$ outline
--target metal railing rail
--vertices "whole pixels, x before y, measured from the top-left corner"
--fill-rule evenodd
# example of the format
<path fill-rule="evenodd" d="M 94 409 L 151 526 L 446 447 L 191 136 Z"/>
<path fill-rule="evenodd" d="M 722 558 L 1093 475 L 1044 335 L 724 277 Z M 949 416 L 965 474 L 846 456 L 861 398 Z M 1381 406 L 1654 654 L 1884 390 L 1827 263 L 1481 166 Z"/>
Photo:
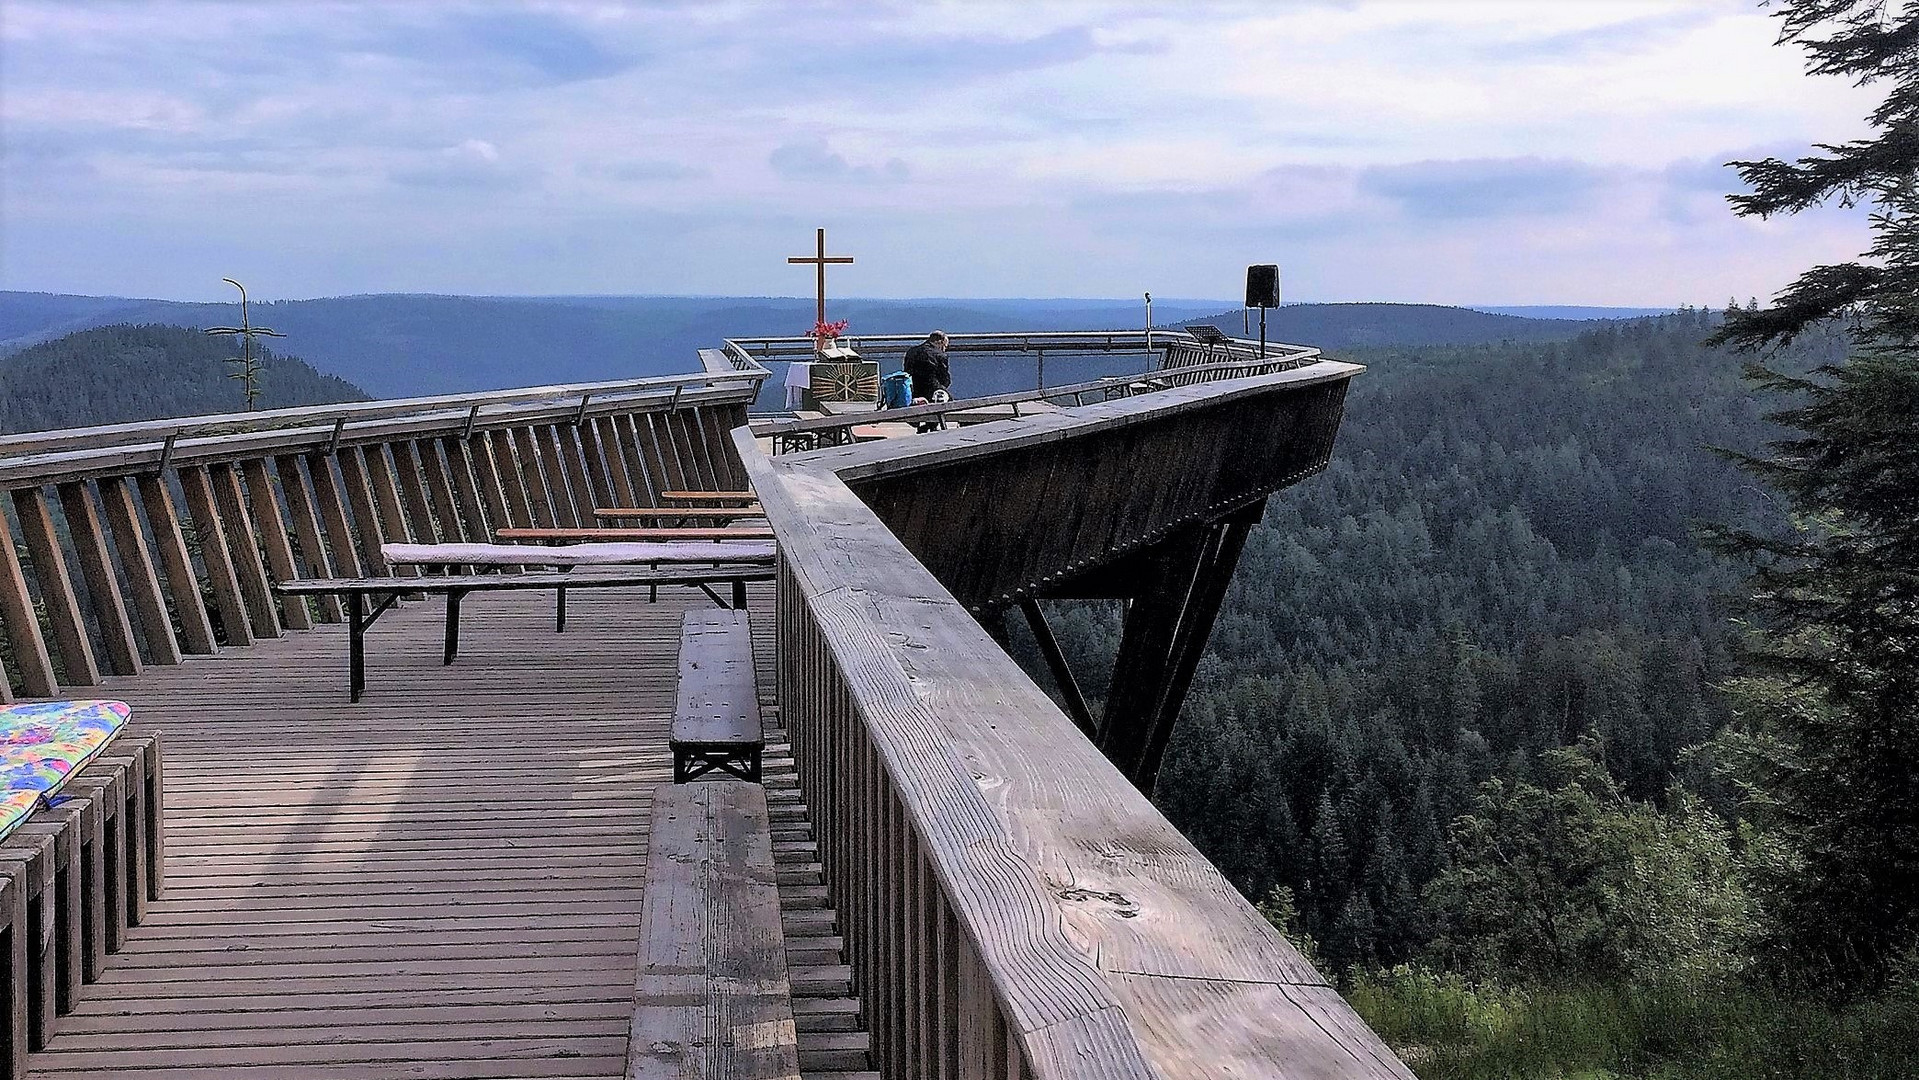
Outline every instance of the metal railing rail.
<path fill-rule="evenodd" d="M 1018 418 L 1020 405 L 1037 402 L 1083 404 L 1089 396 L 1104 400 L 1201 382 L 1292 369 L 1319 361 L 1322 353 L 1315 347 L 1269 343 L 1265 357 L 1259 357 L 1257 343 L 1234 341 L 1210 347 L 1164 333 L 1165 365 L 1155 370 L 1055 386 L 879 411 L 756 423 L 755 435 L 772 439 L 775 453 L 844 443 L 853 427 L 877 423 L 927 423 L 955 414 L 976 413 L 975 423 L 998 418 L 980 414 L 980 410 L 1012 405 L 1012 416 Z"/>

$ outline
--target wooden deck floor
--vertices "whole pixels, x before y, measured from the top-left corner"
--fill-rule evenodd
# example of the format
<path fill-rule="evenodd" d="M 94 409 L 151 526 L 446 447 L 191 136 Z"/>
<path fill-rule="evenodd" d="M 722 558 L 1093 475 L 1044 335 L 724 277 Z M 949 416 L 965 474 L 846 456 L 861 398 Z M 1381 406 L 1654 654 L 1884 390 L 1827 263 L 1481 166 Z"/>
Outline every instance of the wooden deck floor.
<path fill-rule="evenodd" d="M 465 603 L 461 660 L 440 667 L 440 606 L 430 601 L 387 614 L 370 633 L 369 693 L 359 705 L 346 704 L 344 628 L 332 625 L 215 658 L 110 681 L 104 693 L 133 703 L 136 722 L 164 733 L 167 832 L 167 893 L 32 1065 L 34 1078 L 402 1078 L 619 1077 L 624 1069 L 651 787 L 671 778 L 666 725 L 673 702 L 679 611 L 706 599 L 679 589 L 650 606 L 637 589 L 575 593 L 566 635 L 552 633 L 550 595 L 476 594 Z M 770 672 L 770 588 L 755 586 L 755 624 L 763 688 Z"/>

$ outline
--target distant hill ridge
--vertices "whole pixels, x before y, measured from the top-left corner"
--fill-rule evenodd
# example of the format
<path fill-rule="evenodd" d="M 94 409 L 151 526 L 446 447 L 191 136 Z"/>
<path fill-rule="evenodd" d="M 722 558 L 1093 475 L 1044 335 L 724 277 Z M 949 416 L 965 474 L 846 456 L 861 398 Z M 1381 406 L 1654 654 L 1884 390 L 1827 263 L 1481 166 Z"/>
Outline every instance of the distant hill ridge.
<path fill-rule="evenodd" d="M 234 354 L 234 343 L 188 327 L 118 324 L 77 331 L 0 358 L 0 434 L 238 411 L 245 409 L 244 388 L 224 359 Z M 367 400 L 370 395 L 345 380 L 318 372 L 303 360 L 264 349 L 259 409 Z"/>
<path fill-rule="evenodd" d="M 1266 319 L 1268 340 L 1318 346 L 1328 350 L 1355 347 L 1450 345 L 1568 340 L 1606 320 L 1531 318 L 1442 305 L 1366 302 L 1362 303 L 1289 305 L 1269 310 Z M 1234 336 L 1257 335 L 1260 315 L 1256 310 L 1243 317 L 1239 308 L 1198 319 L 1186 320 L 1181 324 L 1209 323 Z"/>
<path fill-rule="evenodd" d="M 542 382 L 592 381 L 682 372 L 695 367 L 695 352 L 729 337 L 798 335 L 812 323 L 812 300 L 799 298 L 622 296 L 518 297 L 376 294 L 254 303 L 254 319 L 286 334 L 282 347 L 379 398 L 496 389 Z M 1328 347 L 1566 340 L 1592 323 L 1534 318 L 1423 304 L 1293 304 L 1268 313 L 1270 338 Z M 948 331 L 1047 331 L 1129 329 L 1143 325 L 1144 309 L 1140 300 L 1033 299 L 939 299 L 883 300 L 852 298 L 832 301 L 832 314 L 850 320 L 854 335 Z M 200 327 L 233 322 L 235 304 L 0 291 L 0 357 L 83 328 L 119 323 L 156 323 Z M 1155 300 L 1154 321 L 1163 326 L 1205 320 L 1238 335 L 1241 315 L 1228 301 Z"/>

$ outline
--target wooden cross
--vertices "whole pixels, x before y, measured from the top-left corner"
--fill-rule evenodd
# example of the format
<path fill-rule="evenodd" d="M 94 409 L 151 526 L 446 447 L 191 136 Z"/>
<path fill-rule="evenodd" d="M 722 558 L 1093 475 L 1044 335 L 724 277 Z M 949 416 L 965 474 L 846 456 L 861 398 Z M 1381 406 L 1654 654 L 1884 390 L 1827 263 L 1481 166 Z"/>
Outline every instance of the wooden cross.
<path fill-rule="evenodd" d="M 789 264 L 815 264 L 817 269 L 817 323 L 826 322 L 826 265 L 830 263 L 835 264 L 850 264 L 854 262 L 853 256 L 826 256 L 825 229 L 821 228 L 816 231 L 817 247 L 817 255 L 808 257 L 788 257 Z"/>

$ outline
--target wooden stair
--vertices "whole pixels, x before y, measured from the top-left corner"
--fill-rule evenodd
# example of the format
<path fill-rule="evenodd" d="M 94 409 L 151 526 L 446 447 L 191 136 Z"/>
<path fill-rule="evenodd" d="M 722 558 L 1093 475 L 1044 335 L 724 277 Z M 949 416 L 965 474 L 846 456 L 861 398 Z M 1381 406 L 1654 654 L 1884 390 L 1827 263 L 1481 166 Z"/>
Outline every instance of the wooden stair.
<path fill-rule="evenodd" d="M 793 760 L 775 706 L 762 707 L 767 726 L 763 770 L 792 994 L 792 1010 L 797 1029 L 802 1080 L 881 1080 L 870 1059 L 870 1040 L 860 1002 L 853 989 L 851 968 L 844 963 L 844 944 L 826 888 L 811 831 L 810 813 L 798 788 Z"/>

